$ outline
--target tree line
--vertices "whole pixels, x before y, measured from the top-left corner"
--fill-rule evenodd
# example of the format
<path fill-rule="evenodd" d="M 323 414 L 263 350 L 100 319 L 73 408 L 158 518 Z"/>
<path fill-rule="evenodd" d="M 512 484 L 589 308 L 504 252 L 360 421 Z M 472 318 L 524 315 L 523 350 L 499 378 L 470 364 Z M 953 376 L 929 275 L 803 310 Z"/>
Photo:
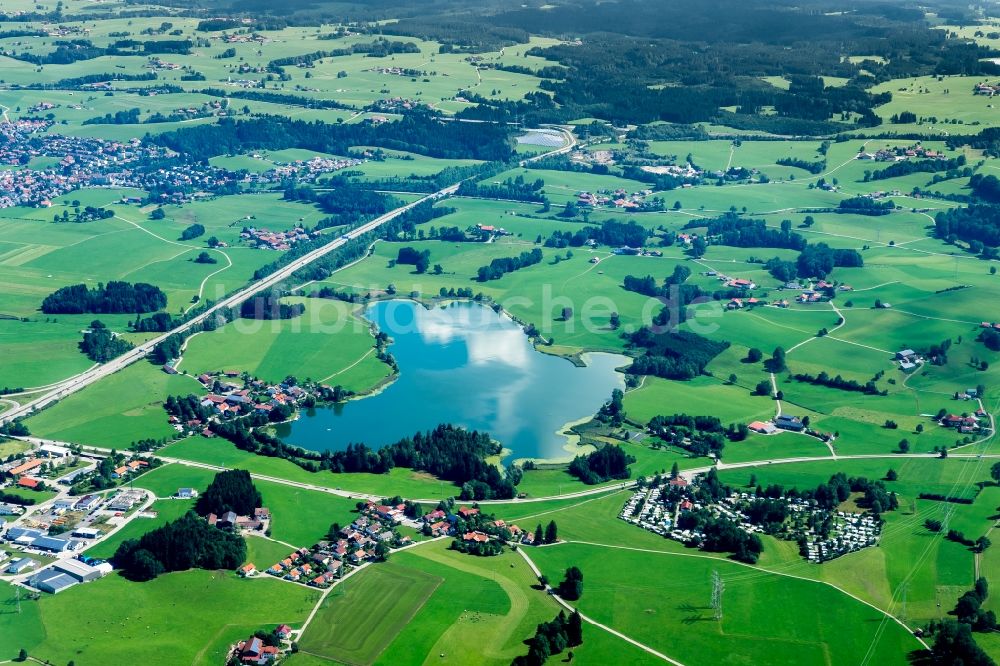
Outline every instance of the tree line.
<path fill-rule="evenodd" d="M 630 475 L 629 465 L 636 462 L 636 458 L 626 452 L 619 446 L 612 444 L 608 444 L 589 454 L 576 456 L 570 464 L 568 470 L 571 475 L 575 476 L 588 485 L 594 485 L 616 479 L 628 479 Z"/>
<path fill-rule="evenodd" d="M 264 116 L 236 120 L 225 118 L 218 123 L 187 127 L 150 137 L 150 141 L 170 148 L 196 161 L 205 161 L 214 156 L 260 150 L 276 150 L 286 148 L 298 148 L 335 154 L 346 154 L 355 145 L 369 145 L 450 159 L 508 160 L 512 153 L 509 127 L 484 123 L 442 122 L 436 113 L 425 111 L 413 111 L 396 122 L 375 125 L 371 123 L 331 124 L 320 121 L 301 121 L 279 116 Z"/>
<path fill-rule="evenodd" d="M 196 509 L 199 514 L 204 515 L 211 513 L 218 515 L 231 511 L 239 515 L 253 515 L 255 509 L 262 506 L 262 500 L 261 493 L 256 488 L 248 471 L 239 469 L 221 471 L 216 474 L 213 480 L 197 500 Z"/>
<path fill-rule="evenodd" d="M 529 251 L 521 252 L 517 257 L 502 257 L 494 258 L 489 265 L 480 267 L 477 271 L 477 280 L 480 282 L 499 279 L 507 273 L 522 269 L 540 263 L 543 256 L 542 252 L 539 248 L 535 248 Z"/>
<path fill-rule="evenodd" d="M 92 321 L 88 330 L 84 332 L 82 340 L 79 345 L 80 350 L 90 359 L 98 363 L 105 363 L 133 349 L 133 345 L 125 339 L 113 333 L 99 320 Z"/>
<path fill-rule="evenodd" d="M 662 333 L 655 333 L 645 325 L 627 337 L 631 348 L 645 352 L 635 358 L 629 370 L 630 375 L 652 375 L 668 379 L 689 380 L 703 373 L 705 368 L 712 359 L 729 347 L 729 342 L 712 340 L 687 331 L 670 331 Z"/>

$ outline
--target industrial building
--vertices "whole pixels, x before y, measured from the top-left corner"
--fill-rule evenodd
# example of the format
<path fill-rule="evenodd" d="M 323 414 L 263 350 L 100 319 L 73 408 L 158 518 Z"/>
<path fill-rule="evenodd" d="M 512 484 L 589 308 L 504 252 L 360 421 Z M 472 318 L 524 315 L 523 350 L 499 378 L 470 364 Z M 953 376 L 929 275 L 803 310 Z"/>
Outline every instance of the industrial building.
<path fill-rule="evenodd" d="M 27 584 L 36 589 L 52 594 L 56 594 L 79 583 L 75 578 L 52 568 L 38 572 L 27 580 Z"/>

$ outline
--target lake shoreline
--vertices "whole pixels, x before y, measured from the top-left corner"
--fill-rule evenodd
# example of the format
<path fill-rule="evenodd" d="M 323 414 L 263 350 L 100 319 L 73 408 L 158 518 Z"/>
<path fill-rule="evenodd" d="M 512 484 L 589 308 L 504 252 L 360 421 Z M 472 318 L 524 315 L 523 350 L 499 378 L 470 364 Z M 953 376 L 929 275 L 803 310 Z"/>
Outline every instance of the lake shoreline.
<path fill-rule="evenodd" d="M 574 350 L 574 358 L 546 353 L 525 335 L 522 325 L 499 306 L 469 299 L 425 300 L 402 296 L 356 305 L 353 311 L 371 323 L 373 334 L 386 333 L 395 363 L 395 371 L 367 389 L 341 402 L 322 405 L 276 431 L 284 443 L 313 451 L 341 450 L 350 442 L 363 442 L 376 449 L 446 422 L 489 433 L 506 448 L 500 462 L 519 460 L 569 461 L 583 450 L 571 427 L 589 421 L 614 389 L 625 383 L 620 369 L 631 361 L 628 356 L 602 351 Z M 554 359 L 571 360 L 569 366 Z M 403 429 L 402 423 L 415 424 Z"/>

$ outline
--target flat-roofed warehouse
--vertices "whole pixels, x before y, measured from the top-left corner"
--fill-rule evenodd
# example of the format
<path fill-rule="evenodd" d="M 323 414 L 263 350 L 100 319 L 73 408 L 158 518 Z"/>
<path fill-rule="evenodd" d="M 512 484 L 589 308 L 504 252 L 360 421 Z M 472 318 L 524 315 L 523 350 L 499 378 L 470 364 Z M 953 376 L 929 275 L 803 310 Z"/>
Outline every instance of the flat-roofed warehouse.
<path fill-rule="evenodd" d="M 62 591 L 79 583 L 75 578 L 52 568 L 41 571 L 30 578 L 27 581 L 31 587 L 52 594 L 57 594 Z"/>
<path fill-rule="evenodd" d="M 57 560 L 51 567 L 70 576 L 79 582 L 89 582 L 101 578 L 103 574 L 101 570 L 74 559 Z"/>

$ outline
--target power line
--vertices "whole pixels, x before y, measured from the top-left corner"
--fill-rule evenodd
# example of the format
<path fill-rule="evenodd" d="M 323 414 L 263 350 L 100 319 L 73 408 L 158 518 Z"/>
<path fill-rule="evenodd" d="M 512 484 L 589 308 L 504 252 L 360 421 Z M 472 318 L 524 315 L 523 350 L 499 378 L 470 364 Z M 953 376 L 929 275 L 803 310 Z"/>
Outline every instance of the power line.
<path fill-rule="evenodd" d="M 716 621 L 721 621 L 723 617 L 722 601 L 724 589 L 724 583 L 721 576 L 717 570 L 713 570 L 712 575 L 712 585 L 711 606 L 714 610 L 714 617 Z"/>

